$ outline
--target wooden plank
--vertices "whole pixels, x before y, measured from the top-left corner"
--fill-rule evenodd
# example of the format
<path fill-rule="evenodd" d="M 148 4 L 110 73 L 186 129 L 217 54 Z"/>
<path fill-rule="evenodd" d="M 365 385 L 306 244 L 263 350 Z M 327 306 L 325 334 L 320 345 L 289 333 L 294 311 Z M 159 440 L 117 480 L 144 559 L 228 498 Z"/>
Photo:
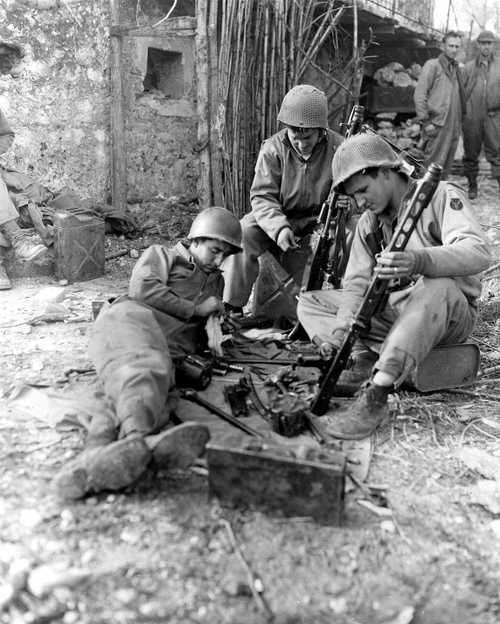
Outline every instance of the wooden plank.
<path fill-rule="evenodd" d="M 113 208 L 124 211 L 127 204 L 127 161 L 124 112 L 122 73 L 122 36 L 111 35 L 111 42 L 111 161 L 111 192 Z M 120 25 L 120 15 L 119 0 L 110 0 L 110 6 L 112 26 L 111 33 Z"/>

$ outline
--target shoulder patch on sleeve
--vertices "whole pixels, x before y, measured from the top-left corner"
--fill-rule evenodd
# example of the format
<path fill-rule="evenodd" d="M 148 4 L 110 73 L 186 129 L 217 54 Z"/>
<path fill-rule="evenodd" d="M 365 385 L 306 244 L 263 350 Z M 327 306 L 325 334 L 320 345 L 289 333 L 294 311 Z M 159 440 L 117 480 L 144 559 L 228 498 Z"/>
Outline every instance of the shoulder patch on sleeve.
<path fill-rule="evenodd" d="M 454 210 L 459 211 L 463 209 L 464 205 L 461 199 L 457 197 L 452 197 L 450 200 L 450 208 Z"/>

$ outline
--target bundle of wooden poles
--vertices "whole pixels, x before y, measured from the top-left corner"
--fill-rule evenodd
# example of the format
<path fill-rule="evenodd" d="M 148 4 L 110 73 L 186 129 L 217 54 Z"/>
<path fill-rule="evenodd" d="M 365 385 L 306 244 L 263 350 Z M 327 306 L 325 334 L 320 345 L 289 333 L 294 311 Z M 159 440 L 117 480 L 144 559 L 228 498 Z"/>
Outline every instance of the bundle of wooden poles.
<path fill-rule="evenodd" d="M 328 1 L 293 0 L 197 0 L 198 30 L 206 27 L 207 41 L 207 75 L 208 157 L 206 162 L 207 178 L 210 185 L 209 198 L 214 204 L 224 205 L 240 216 L 249 210 L 249 190 L 259 149 L 263 140 L 278 130 L 277 116 L 281 102 L 286 92 L 295 85 L 303 83 L 314 84 L 326 92 L 329 100 L 330 126 L 337 130 L 353 97 L 353 88 L 356 69 L 349 34 L 339 29 L 339 22 L 345 10 L 345 4 Z"/>

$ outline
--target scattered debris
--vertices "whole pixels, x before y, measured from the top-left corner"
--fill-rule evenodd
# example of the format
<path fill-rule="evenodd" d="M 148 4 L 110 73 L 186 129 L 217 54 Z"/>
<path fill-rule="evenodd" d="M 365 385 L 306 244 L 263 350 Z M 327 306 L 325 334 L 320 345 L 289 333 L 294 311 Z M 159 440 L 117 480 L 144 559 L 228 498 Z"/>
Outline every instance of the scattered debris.
<path fill-rule="evenodd" d="M 472 470 L 474 470 L 487 479 L 492 479 L 500 482 L 500 457 L 496 457 L 479 448 L 463 446 L 459 449 L 456 454 L 458 458 Z"/>

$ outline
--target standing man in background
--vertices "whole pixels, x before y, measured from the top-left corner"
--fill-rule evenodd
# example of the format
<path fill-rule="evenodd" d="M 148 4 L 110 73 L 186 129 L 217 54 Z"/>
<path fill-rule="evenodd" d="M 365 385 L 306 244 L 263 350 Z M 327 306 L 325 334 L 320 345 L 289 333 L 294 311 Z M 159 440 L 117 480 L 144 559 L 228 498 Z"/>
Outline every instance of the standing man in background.
<path fill-rule="evenodd" d="M 263 142 L 256 164 L 254 177 L 250 192 L 251 212 L 245 215 L 241 221 L 243 233 L 243 252 L 229 257 L 224 264 L 225 283 L 224 300 L 227 309 L 238 312 L 246 305 L 259 272 L 258 258 L 268 249 L 275 255 L 297 247 L 296 237 L 308 233 L 329 193 L 331 182 L 331 164 L 334 153 L 343 140 L 342 136 L 328 128 L 328 108 L 327 97 L 322 91 L 311 85 L 297 85 L 286 94 L 282 102 L 278 117 L 284 128 Z"/>
<path fill-rule="evenodd" d="M 491 166 L 492 177 L 496 179 L 500 187 L 500 57 L 495 52 L 495 35 L 489 31 L 484 31 L 479 34 L 477 41 L 479 52 L 475 58 L 465 64 L 464 72 L 464 83 L 467 105 L 467 115 L 464 121 L 463 130 L 464 155 L 463 160 L 464 174 L 468 181 L 469 187 L 468 191 L 470 199 L 475 199 L 477 195 L 478 160 L 483 144 L 485 156 Z"/>
<path fill-rule="evenodd" d="M 442 179 L 449 177 L 462 125 L 462 117 L 465 113 L 465 94 L 459 67 L 456 58 L 461 48 L 461 34 L 451 31 L 444 36 L 444 51 L 436 58 L 430 59 L 424 64 L 414 92 L 414 100 L 417 117 L 422 125 L 422 132 L 423 148 L 426 167 L 433 161 L 443 167 Z"/>

